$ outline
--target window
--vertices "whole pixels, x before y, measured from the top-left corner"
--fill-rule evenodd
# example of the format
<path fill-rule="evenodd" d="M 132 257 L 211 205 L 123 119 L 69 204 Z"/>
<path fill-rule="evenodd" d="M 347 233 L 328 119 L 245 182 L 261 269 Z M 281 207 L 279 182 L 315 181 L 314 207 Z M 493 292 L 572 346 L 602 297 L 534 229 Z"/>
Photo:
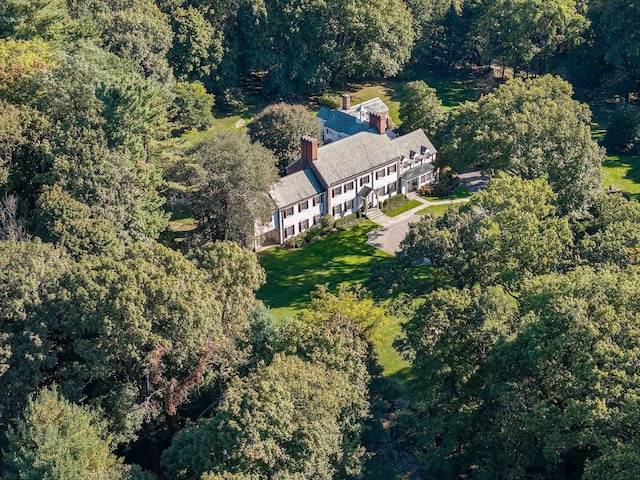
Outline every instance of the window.
<path fill-rule="evenodd" d="M 308 219 L 301 221 L 299 224 L 299 231 L 301 232 L 309 228 L 309 220 Z"/>
<path fill-rule="evenodd" d="M 320 214 L 313 216 L 313 225 L 319 225 L 321 222 L 321 216 Z"/>
<path fill-rule="evenodd" d="M 341 204 L 333 206 L 332 211 L 333 215 L 336 216 L 341 214 L 342 212 L 342 205 Z"/>
<path fill-rule="evenodd" d="M 292 206 L 284 210 L 284 218 L 286 218 L 294 215 L 294 207 Z"/>
<path fill-rule="evenodd" d="M 384 168 L 376 172 L 376 179 L 382 178 L 385 177 L 386 173 L 385 169 Z"/>
<path fill-rule="evenodd" d="M 379 187 L 376 191 L 378 195 L 379 196 L 383 196 L 385 193 L 385 187 Z"/>
<path fill-rule="evenodd" d="M 397 187 L 396 182 L 392 182 L 387 185 L 387 193 L 390 194 L 396 192 Z"/>
<path fill-rule="evenodd" d="M 361 178 L 360 179 L 360 185 L 361 187 L 366 184 L 369 183 L 370 179 L 369 175 L 366 176 Z"/>
<path fill-rule="evenodd" d="M 285 230 L 285 238 L 292 236 L 295 232 L 295 228 L 292 224 L 292 226 L 286 227 Z"/>
<path fill-rule="evenodd" d="M 397 165 L 395 164 L 393 165 L 392 165 L 387 168 L 387 172 L 388 174 L 395 173 L 397 170 Z"/>
<path fill-rule="evenodd" d="M 347 183 L 344 186 L 344 190 L 345 192 L 350 191 L 354 189 L 354 181 Z"/>
<path fill-rule="evenodd" d="M 427 180 L 427 175 L 422 175 L 420 178 L 420 183 L 425 183 Z"/>
<path fill-rule="evenodd" d="M 342 194 L 342 187 L 340 186 L 332 189 L 332 197 L 334 197 L 338 195 Z"/>
<path fill-rule="evenodd" d="M 321 195 L 317 195 L 313 200 L 313 206 L 315 206 L 323 203 L 323 196 Z"/>
<path fill-rule="evenodd" d="M 298 211 L 301 212 L 309 208 L 309 204 L 308 200 L 298 204 Z"/>
<path fill-rule="evenodd" d="M 352 199 L 344 203 L 345 210 L 349 210 L 353 209 L 354 204 L 354 200 Z"/>

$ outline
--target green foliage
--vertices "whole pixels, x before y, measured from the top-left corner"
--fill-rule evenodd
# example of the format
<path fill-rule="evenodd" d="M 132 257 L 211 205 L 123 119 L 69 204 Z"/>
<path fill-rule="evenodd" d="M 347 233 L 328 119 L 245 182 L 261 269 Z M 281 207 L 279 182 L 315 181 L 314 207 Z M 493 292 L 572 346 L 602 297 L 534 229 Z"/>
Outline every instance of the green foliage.
<path fill-rule="evenodd" d="M 394 76 L 409 59 L 413 36 L 410 14 L 401 0 L 374 0 L 363 4 L 354 0 L 300 3 L 288 0 L 284 1 L 259 0 L 243 11 L 239 19 L 240 43 L 249 46 L 243 53 L 252 70 L 267 72 L 263 85 L 267 92 L 279 96 L 305 95 L 324 92 L 336 78 L 346 79 L 370 76 Z"/>
<path fill-rule="evenodd" d="M 191 83 L 183 82 L 177 82 L 173 89 L 174 96 L 171 121 L 179 131 L 184 131 L 194 129 L 203 130 L 211 126 L 213 119 L 212 112 L 215 100 L 214 96 L 208 93 L 202 83 L 198 82 Z"/>
<path fill-rule="evenodd" d="M 606 195 L 597 200 L 592 209 L 592 218 L 581 225 L 584 229 L 584 233 L 578 245 L 578 256 L 589 264 L 602 266 L 615 265 L 623 267 L 640 262 L 640 204 L 627 200 L 621 195 Z"/>
<path fill-rule="evenodd" d="M 640 107 L 626 103 L 622 103 L 617 105 L 610 118 L 606 136 L 604 142 L 609 152 L 630 155 L 635 155 L 640 153 Z"/>
<path fill-rule="evenodd" d="M 69 402 L 54 389 L 43 389 L 28 403 L 23 417 L 18 420 L 15 427 L 9 427 L 7 434 L 9 445 L 4 454 L 4 469 L 3 480 L 35 479 L 70 480 L 84 480 L 91 478 L 109 480 L 124 480 L 126 471 L 120 460 L 112 453 L 113 441 L 107 432 L 106 425 L 95 412 Z"/>
<path fill-rule="evenodd" d="M 51 323 L 55 323 L 50 310 L 46 305 L 49 298 L 59 292 L 61 278 L 69 268 L 71 263 L 61 250 L 40 242 L 8 242 L 0 242 L 0 424 L 6 426 L 11 418 L 15 418 L 25 407 L 28 396 L 37 389 L 46 378 L 46 371 L 55 367 L 56 361 L 49 337 L 49 328 Z"/>
<path fill-rule="evenodd" d="M 102 116 L 105 122 L 104 128 L 108 146 L 112 148 L 122 146 L 129 150 L 132 154 L 141 155 L 143 149 L 148 147 L 148 137 L 154 137 L 166 122 L 169 93 L 155 81 L 142 79 L 136 74 L 130 74 L 98 85 L 96 95 L 103 104 Z"/>
<path fill-rule="evenodd" d="M 573 241 L 567 217 L 560 218 L 555 215 L 554 194 L 544 179 L 530 181 L 502 174 L 493 180 L 487 189 L 474 195 L 469 202 L 458 209 L 450 209 L 441 218 L 429 214 L 412 226 L 402 245 L 401 260 L 408 264 L 419 264 L 425 259 L 433 266 L 442 267 L 445 273 L 461 285 L 472 285 L 477 282 L 486 285 L 498 283 L 516 289 L 524 279 L 532 276 L 555 271 L 564 260 Z"/>
<path fill-rule="evenodd" d="M 35 38 L 40 38 L 44 40 L 59 40 L 68 26 L 69 19 L 66 10 L 66 4 L 64 0 L 4 0 L 0 6 L 0 38 L 12 37 L 11 38 L 27 40 Z"/>
<path fill-rule="evenodd" d="M 321 217 L 321 225 L 323 229 L 330 229 L 334 228 L 335 222 L 335 218 L 330 214 L 326 214 Z"/>
<path fill-rule="evenodd" d="M 69 332 L 60 336 L 65 352 L 57 371 L 62 391 L 72 400 L 87 397 L 101 406 L 109 422 L 112 433 L 121 441 L 134 439 L 143 422 L 158 416 L 162 411 L 173 420 L 193 388 L 205 386 L 234 368 L 240 357 L 235 348 L 235 334 L 241 335 L 247 324 L 243 323 L 246 313 L 229 305 L 224 324 L 222 298 L 231 293 L 211 282 L 207 274 L 181 255 L 153 242 L 149 245 L 137 244 L 127 249 L 122 257 L 87 259 L 74 267 L 65 280 L 57 301 L 53 306 L 61 332 Z M 206 368 L 214 364 L 218 368 Z"/>
<path fill-rule="evenodd" d="M 241 132 L 221 131 L 214 133 L 202 143 L 195 147 L 190 156 L 182 165 L 182 172 L 190 190 L 191 205 L 203 240 L 232 240 L 244 246 L 253 246 L 255 231 L 255 219 L 267 220 L 271 213 L 272 206 L 267 193 L 277 177 L 275 166 L 276 162 L 270 151 L 258 144 L 252 144 L 248 136 Z"/>
<path fill-rule="evenodd" d="M 249 125 L 248 131 L 252 141 L 259 142 L 264 146 L 272 151 L 278 160 L 278 166 L 281 176 L 286 175 L 287 167 L 300 156 L 300 140 L 302 136 L 308 135 L 317 139 L 321 143 L 322 131 L 317 121 L 304 106 L 279 103 L 267 107 L 259 113 Z"/>
<path fill-rule="evenodd" d="M 342 100 L 340 96 L 335 94 L 328 93 L 324 93 L 317 98 L 317 103 L 322 106 L 324 106 L 330 109 L 338 109 L 342 107 Z"/>
<path fill-rule="evenodd" d="M 640 55 L 638 33 L 640 28 L 635 20 L 640 13 L 639 6 L 634 3 L 627 2 L 623 0 L 591 0 L 590 5 L 591 16 L 594 24 L 593 32 L 596 37 L 601 38 L 606 49 L 604 53 L 604 59 L 619 69 L 621 73 L 629 73 L 636 76 L 640 68 Z"/>
<path fill-rule="evenodd" d="M 227 391 L 216 416 L 186 427 L 174 440 L 171 447 L 163 453 L 163 463 L 170 479 L 199 479 L 204 472 L 227 472 L 254 475 L 258 478 L 307 478 L 332 479 L 340 469 L 355 474 L 359 451 L 344 449 L 351 446 L 349 435 L 351 411 L 356 405 L 358 392 L 351 389 L 344 375 L 318 364 L 307 362 L 295 356 L 276 355 L 270 365 L 260 368 L 246 378 L 235 380 Z"/>
<path fill-rule="evenodd" d="M 349 214 L 345 216 L 337 219 L 336 219 L 334 224 L 337 229 L 341 230 L 345 230 L 361 223 L 362 219 L 357 216 L 359 215 L 353 214 Z"/>
<path fill-rule="evenodd" d="M 0 39 L 0 98 L 7 99 L 16 99 L 21 97 L 27 87 L 29 76 L 34 75 L 39 69 L 52 66 L 54 58 L 51 47 L 45 42 L 39 39 L 26 40 Z"/>
<path fill-rule="evenodd" d="M 401 128 L 402 133 L 408 133 L 418 129 L 423 129 L 427 135 L 432 136 L 438 131 L 445 119 L 446 115 L 442 107 L 442 103 L 436 96 L 436 90 L 430 87 L 423 81 L 408 82 L 403 88 L 402 93 L 402 101 L 399 112 L 402 123 Z"/>
<path fill-rule="evenodd" d="M 552 55 L 565 52 L 583 40 L 581 36 L 589 24 L 581 12 L 582 8 L 576 0 L 491 0 L 484 8 L 486 9 L 478 23 L 478 33 L 484 42 L 483 54 L 486 59 L 501 58 L 507 65 L 519 69 L 532 70 L 542 73 L 546 73 L 546 62 Z"/>
<path fill-rule="evenodd" d="M 634 269 L 619 272 L 581 269 L 566 275 L 552 274 L 525 283 L 517 302 L 497 289 L 451 290 L 439 291 L 427 298 L 425 305 L 406 327 L 410 352 L 424 382 L 425 401 L 419 436 L 424 462 L 435 475 L 451 478 L 466 472 L 474 478 L 519 478 L 542 475 L 546 478 L 567 478 L 567 469 L 585 473 L 582 478 L 606 478 L 616 471 L 625 479 L 637 461 L 636 423 L 638 382 L 634 367 L 638 354 L 637 302 L 638 272 Z"/>
<path fill-rule="evenodd" d="M 45 187 L 39 198 L 35 213 L 35 233 L 43 240 L 64 248 L 71 256 L 78 257 L 86 254 L 93 255 L 105 255 L 115 252 L 123 247 L 117 236 L 117 231 L 114 224 L 105 219 L 92 217 L 91 210 L 88 206 L 75 200 L 58 186 Z"/>
<path fill-rule="evenodd" d="M 218 67 L 224 55 L 223 32 L 206 19 L 212 14 L 202 7 L 196 8 L 188 4 L 185 9 L 181 7 L 170 10 L 173 33 L 173 45 L 169 53 L 170 63 L 177 77 L 182 81 L 191 80 L 202 80 Z"/>
<path fill-rule="evenodd" d="M 306 238 L 306 236 L 304 232 L 303 233 L 290 237 L 286 240 L 286 245 L 291 248 L 299 248 L 303 246 L 305 242 Z"/>
<path fill-rule="evenodd" d="M 217 298 L 223 307 L 223 319 L 236 318 L 236 325 L 227 325 L 228 330 L 243 325 L 243 321 L 237 321 L 259 306 L 254 294 L 266 281 L 266 276 L 264 270 L 259 264 L 255 253 L 230 241 L 217 241 L 212 243 L 208 243 L 190 253 L 190 258 L 195 261 L 197 266 L 206 273 L 210 282 L 217 289 Z"/>
<path fill-rule="evenodd" d="M 572 89 L 570 84 L 558 77 L 545 76 L 529 80 L 512 80 L 474 103 L 468 102 L 460 106 L 451 119 L 453 142 L 442 149 L 443 157 L 461 170 L 475 166 L 495 171 L 504 170 L 527 179 L 534 179 L 546 174 L 549 183 L 558 196 L 558 204 L 562 212 L 583 216 L 594 198 L 601 191 L 602 173 L 601 165 L 604 158 L 604 151 L 592 138 L 589 124 L 591 116 L 588 106 L 571 99 Z"/>

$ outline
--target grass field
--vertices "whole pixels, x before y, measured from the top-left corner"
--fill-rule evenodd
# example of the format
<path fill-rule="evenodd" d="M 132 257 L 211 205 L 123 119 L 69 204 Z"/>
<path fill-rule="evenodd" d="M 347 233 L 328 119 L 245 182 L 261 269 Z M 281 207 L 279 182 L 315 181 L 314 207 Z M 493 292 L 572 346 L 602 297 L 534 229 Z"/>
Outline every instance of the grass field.
<path fill-rule="evenodd" d="M 374 222 L 366 221 L 360 225 L 334 234 L 300 249 L 288 250 L 278 247 L 268 249 L 260 253 L 259 260 L 267 274 L 267 283 L 258 292 L 257 296 L 272 308 L 272 312 L 277 316 L 290 315 L 304 308 L 310 302 L 309 293 L 313 291 L 316 285 L 328 283 L 331 290 L 335 290 L 338 285 L 344 283 L 351 284 L 362 283 L 367 279 L 374 264 L 391 256 L 367 244 L 367 232 L 378 228 Z"/>
<path fill-rule="evenodd" d="M 618 189 L 631 194 L 635 199 L 640 199 L 640 155 L 636 156 L 625 156 L 609 155 L 603 165 L 603 169 L 605 173 L 604 186 L 608 187 L 612 184 Z"/>
<path fill-rule="evenodd" d="M 628 193 L 637 200 L 640 200 L 640 156 L 608 155 L 606 160 L 603 164 L 603 170 L 605 174 L 603 183 L 606 188 L 613 184 L 618 189 Z M 602 144 L 605 138 L 607 126 L 609 122 L 609 117 L 615 105 L 610 103 L 595 103 L 590 105 L 593 115 L 591 126 L 593 138 Z"/>
<path fill-rule="evenodd" d="M 415 213 L 420 214 L 418 215 L 433 214 L 438 216 L 442 216 L 450 208 L 456 208 L 456 205 L 459 205 L 459 203 L 447 203 L 445 204 L 441 204 L 428 206 Z"/>
<path fill-rule="evenodd" d="M 428 201 L 437 202 L 435 201 L 451 200 L 470 197 L 471 193 L 467 187 L 461 186 L 452 193 L 451 195 L 443 197 L 431 196 L 422 196 L 422 198 Z"/>
<path fill-rule="evenodd" d="M 390 217 L 394 217 L 406 212 L 412 209 L 421 205 L 422 204 L 420 201 L 413 199 L 402 205 L 386 213 L 386 215 Z"/>

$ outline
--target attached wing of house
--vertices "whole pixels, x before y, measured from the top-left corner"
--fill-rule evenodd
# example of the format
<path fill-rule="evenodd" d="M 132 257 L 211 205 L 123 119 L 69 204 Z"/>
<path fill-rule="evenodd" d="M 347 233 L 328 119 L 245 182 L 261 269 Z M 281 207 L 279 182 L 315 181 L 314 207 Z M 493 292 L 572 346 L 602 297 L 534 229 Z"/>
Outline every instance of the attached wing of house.
<path fill-rule="evenodd" d="M 289 167 L 289 174 L 278 181 L 273 187 L 270 194 L 277 208 L 271 224 L 265 233 L 274 242 L 283 243 L 290 237 L 298 234 L 320 221 L 321 216 L 328 214 L 339 217 L 359 211 L 367 212 L 369 208 L 378 206 L 380 202 L 396 194 L 405 194 L 417 190 L 423 185 L 437 181 L 438 173 L 433 164 L 438 153 L 422 129 L 403 136 L 392 138 L 386 135 L 386 117 L 385 113 L 371 112 L 367 130 L 319 147 L 317 140 L 307 136 L 301 139 L 301 157 Z"/>

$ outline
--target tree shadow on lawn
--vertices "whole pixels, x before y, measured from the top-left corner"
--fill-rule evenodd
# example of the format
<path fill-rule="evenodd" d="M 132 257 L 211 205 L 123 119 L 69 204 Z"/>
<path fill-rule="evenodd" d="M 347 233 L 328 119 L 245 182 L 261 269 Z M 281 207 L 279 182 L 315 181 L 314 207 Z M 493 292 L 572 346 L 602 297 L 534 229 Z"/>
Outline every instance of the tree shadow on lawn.
<path fill-rule="evenodd" d="M 335 233 L 323 239 L 295 250 L 286 250 L 278 247 L 264 252 L 260 255 L 260 262 L 267 274 L 267 283 L 258 291 L 257 296 L 272 308 L 282 308 L 303 309 L 309 302 L 311 293 L 318 284 L 328 283 L 332 292 L 342 283 L 363 283 L 369 276 L 372 266 L 379 261 L 389 258 L 387 254 L 372 247 L 367 244 L 367 232 L 378 227 L 373 222 L 365 222 L 348 230 Z"/>
<path fill-rule="evenodd" d="M 635 200 L 640 200 L 640 155 L 632 156 L 626 156 L 621 155 L 617 156 L 611 156 L 603 163 L 603 167 L 611 180 L 615 187 L 630 194 Z M 621 181 L 623 184 L 616 184 L 616 181 Z"/>

